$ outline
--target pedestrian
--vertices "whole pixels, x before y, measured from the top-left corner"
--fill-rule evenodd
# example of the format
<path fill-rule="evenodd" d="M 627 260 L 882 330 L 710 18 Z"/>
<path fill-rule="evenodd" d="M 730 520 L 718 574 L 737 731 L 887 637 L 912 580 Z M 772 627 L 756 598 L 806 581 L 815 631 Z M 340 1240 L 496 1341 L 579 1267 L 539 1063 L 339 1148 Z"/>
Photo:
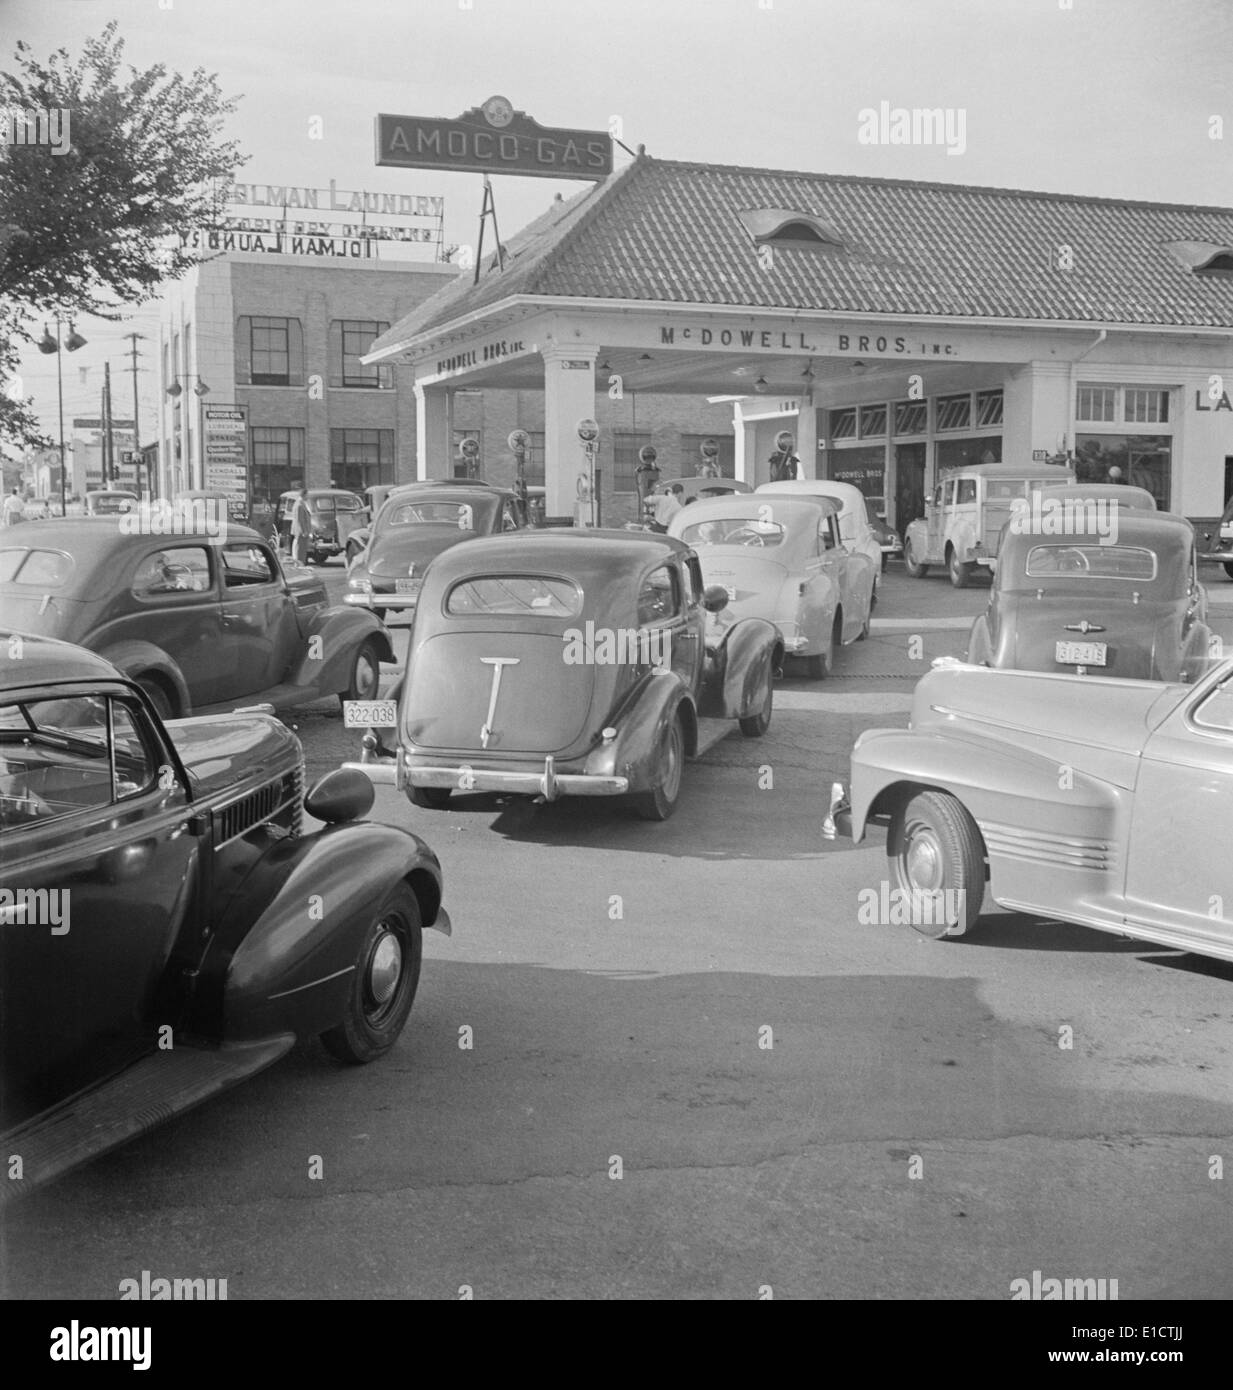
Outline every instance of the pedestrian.
<path fill-rule="evenodd" d="M 300 486 L 292 509 L 291 524 L 291 535 L 292 555 L 297 564 L 307 565 L 309 536 L 311 529 L 311 514 L 308 502 L 307 487 Z"/>
<path fill-rule="evenodd" d="M 683 487 L 679 482 L 665 486 L 663 493 L 656 501 L 653 515 L 652 530 L 665 534 L 674 515 L 682 509 Z"/>
<path fill-rule="evenodd" d="M 11 494 L 4 498 L 3 507 L 3 524 L 7 526 L 17 524 L 24 519 L 25 504 L 19 487 L 13 486 Z"/>

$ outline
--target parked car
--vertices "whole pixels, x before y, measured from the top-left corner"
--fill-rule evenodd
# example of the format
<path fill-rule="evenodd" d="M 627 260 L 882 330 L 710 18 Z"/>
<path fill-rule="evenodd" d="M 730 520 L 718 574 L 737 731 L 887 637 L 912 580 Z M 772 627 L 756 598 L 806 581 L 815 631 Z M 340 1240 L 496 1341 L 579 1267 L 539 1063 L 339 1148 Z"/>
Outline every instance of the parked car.
<path fill-rule="evenodd" d="M 865 506 L 870 529 L 878 543 L 881 553 L 880 567 L 882 572 L 886 570 L 889 560 L 893 558 L 901 558 L 903 549 L 902 542 L 897 532 L 886 521 L 885 504 L 883 500 L 865 497 Z"/>
<path fill-rule="evenodd" d="M 1141 487 L 1112 483 L 1084 483 L 1077 482 L 1069 484 L 1049 484 L 1032 495 L 1043 501 L 1065 504 L 1090 503 L 1116 503 L 1118 508 L 1136 511 L 1154 511 L 1158 509 L 1155 499 L 1149 491 Z"/>
<path fill-rule="evenodd" d="M 487 485 L 410 485 L 393 493 L 380 511 L 367 545 L 350 567 L 346 603 L 369 609 L 383 619 L 389 610 L 405 612 L 416 608 L 426 566 L 438 555 L 461 542 L 525 528 L 525 510 L 513 492 Z"/>
<path fill-rule="evenodd" d="M 101 516 L 129 512 L 141 501 L 137 493 L 128 490 L 118 489 L 104 489 L 85 492 L 82 514 L 89 516 Z"/>
<path fill-rule="evenodd" d="M 926 515 L 909 523 L 904 538 L 904 566 L 910 577 L 923 578 L 931 565 L 945 565 L 955 588 L 967 587 L 978 566 L 991 571 L 996 563 L 998 539 L 1017 499 L 1030 502 L 1033 494 L 1046 486 L 1075 483 L 1074 471 L 1054 465 L 1021 466 L 991 463 L 967 466 L 947 473 L 938 483 L 926 506 Z"/>
<path fill-rule="evenodd" d="M 307 550 L 308 562 L 321 565 L 334 555 L 345 554 L 349 535 L 365 523 L 364 502 L 354 493 L 339 489 L 309 489 L 307 498 L 311 519 L 311 528 Z M 283 549 L 290 550 L 292 513 L 299 494 L 295 490 L 281 494 L 277 505 L 275 523 Z"/>
<path fill-rule="evenodd" d="M 25 521 L 43 520 L 49 518 L 52 513 L 48 498 L 32 498 L 25 501 L 22 517 Z"/>
<path fill-rule="evenodd" d="M 388 635 L 373 615 L 329 604 L 323 582 L 305 567 L 281 564 L 270 544 L 249 528 L 227 526 L 217 534 L 129 534 L 121 516 L 21 523 L 0 533 L 0 607 L 7 621 L 30 632 L 78 643 L 106 657 L 141 687 L 164 718 L 231 706 L 240 699 L 290 707 L 338 694 L 341 698 L 370 699 L 377 695 L 381 662 L 394 661 Z"/>
<path fill-rule="evenodd" d="M 799 479 L 763 484 L 756 489 L 756 495 L 803 495 L 832 498 L 839 506 L 839 527 L 842 544 L 851 555 L 864 557 L 868 562 L 872 580 L 875 607 L 877 578 L 882 569 L 882 548 L 869 523 L 865 496 L 852 484 L 824 479 Z"/>
<path fill-rule="evenodd" d="M 406 483 L 375 485 L 365 488 L 363 494 L 366 518 L 362 526 L 351 531 L 347 540 L 345 555 L 347 566 L 351 565 L 368 544 L 373 524 L 382 507 L 391 495 L 415 488 L 456 486 L 489 488 L 497 486 L 480 479 L 459 478 L 453 479 L 420 480 Z"/>
<path fill-rule="evenodd" d="M 678 484 L 682 487 L 682 506 L 695 501 L 735 494 L 749 493 L 753 490 L 750 484 L 732 478 L 703 476 L 686 476 L 657 484 L 655 492 L 662 492 L 665 486 L 670 488 Z"/>
<path fill-rule="evenodd" d="M 1168 681 L 1191 681 L 1207 668 L 1212 635 L 1206 623 L 1206 594 L 1198 582 L 1193 529 L 1186 518 L 1167 513 L 1129 510 L 1117 513 L 1113 535 L 1099 529 L 1058 535 L 1022 530 L 1012 520 L 1001 543 L 999 562 L 988 609 L 974 621 L 966 656 L 972 664 L 1044 671 L 1073 670 L 1080 674 Z"/>
<path fill-rule="evenodd" d="M 728 595 L 720 588 L 705 589 L 697 555 L 681 542 L 659 534 L 587 529 L 531 530 L 483 539 L 448 550 L 435 559 L 424 578 L 397 715 L 397 748 L 389 748 L 370 730 L 360 768 L 405 790 L 417 806 L 444 807 L 453 790 L 499 791 L 540 797 L 629 795 L 641 816 L 662 821 L 677 805 L 685 759 L 697 750 L 699 717 L 737 719 L 745 736 L 761 736 L 772 717 L 774 658 L 782 638 L 769 622 L 724 614 Z"/>
<path fill-rule="evenodd" d="M 391 1051 L 404 1026 L 418 989 L 424 927 L 450 933 L 439 860 L 423 839 L 389 825 L 357 822 L 373 804 L 372 786 L 354 773 L 331 772 L 304 795 L 304 754 L 298 739 L 274 717 L 253 711 L 164 723 L 137 685 L 97 655 L 64 643 L 8 631 L 0 635 L 0 829 L 5 849 L 0 870 L 0 1122 L 5 1154 L 21 1154 L 21 1180 L 0 1185 L 0 1201 L 57 1176 L 267 1067 L 303 1038 L 318 1036 L 335 1058 L 366 1064 Z M 325 826 L 305 834 L 304 811 Z"/>
<path fill-rule="evenodd" d="M 1222 564 L 1228 577 L 1233 579 L 1233 499 L 1230 500 L 1214 531 L 1205 532 L 1202 552 L 1199 557 L 1204 560 L 1215 561 Z"/>
<path fill-rule="evenodd" d="M 889 876 L 910 902 L 939 901 L 948 912 L 920 912 L 912 922 L 924 936 L 960 936 L 977 922 L 986 892 L 1001 906 L 1038 918 L 1056 919 L 1233 961 L 1233 882 L 1227 845 L 1233 810 L 1233 662 L 1221 661 L 1194 686 L 986 669 L 962 665 L 933 669 L 916 685 L 909 728 L 868 730 L 852 752 L 850 802 L 840 786 L 833 792 L 831 826 L 860 843 L 871 823 L 886 826 Z"/>
<path fill-rule="evenodd" d="M 720 585 L 729 596 L 728 612 L 737 617 L 757 617 L 772 623 L 781 635 L 774 664 L 778 670 L 785 655 L 803 659 L 810 678 L 825 678 L 843 644 L 864 638 L 869 632 L 874 571 L 866 556 L 848 552 L 840 542 L 839 504 L 830 497 L 757 493 L 697 502 L 675 514 L 668 532 L 697 551 L 705 585 Z"/>

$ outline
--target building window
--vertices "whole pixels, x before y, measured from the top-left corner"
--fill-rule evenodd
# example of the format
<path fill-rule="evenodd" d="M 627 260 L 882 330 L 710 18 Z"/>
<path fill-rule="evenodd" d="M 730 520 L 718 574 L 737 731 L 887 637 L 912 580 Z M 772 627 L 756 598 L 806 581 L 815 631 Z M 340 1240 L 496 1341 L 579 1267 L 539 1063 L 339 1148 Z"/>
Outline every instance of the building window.
<path fill-rule="evenodd" d="M 936 426 L 937 431 L 966 429 L 971 427 L 971 397 L 966 394 L 940 397 L 936 401 Z"/>
<path fill-rule="evenodd" d="M 374 429 L 330 429 L 330 475 L 333 485 L 359 493 L 367 486 L 393 483 L 395 479 L 394 431 Z"/>
<path fill-rule="evenodd" d="M 1091 422 L 1113 422 L 1115 417 L 1116 395 L 1116 387 L 1080 386 L 1077 391 L 1076 420 Z"/>
<path fill-rule="evenodd" d="M 926 433 L 928 412 L 927 401 L 903 401 L 896 403 L 894 410 L 894 422 L 895 434 L 899 436 L 921 434 Z"/>
<path fill-rule="evenodd" d="M 1171 460 L 1172 442 L 1169 436 L 1113 434 L 1077 434 L 1075 471 L 1079 482 L 1113 482 L 1142 487 L 1152 494 L 1159 510 L 1169 510 L 1171 491 Z"/>
<path fill-rule="evenodd" d="M 302 327 L 298 319 L 257 316 L 241 316 L 236 320 L 236 384 L 259 386 L 304 386 L 304 356 Z"/>
<path fill-rule="evenodd" d="M 1168 423 L 1168 390 L 1154 389 L 1126 388 L 1124 395 L 1125 423 Z"/>
<path fill-rule="evenodd" d="M 830 435 L 832 440 L 836 440 L 856 437 L 856 411 L 854 407 L 830 411 Z"/>
<path fill-rule="evenodd" d="M 255 427 L 250 430 L 250 445 L 252 461 L 252 494 L 254 502 L 275 502 L 282 493 L 307 482 L 305 470 L 305 432 L 303 428 Z"/>
<path fill-rule="evenodd" d="M 1001 389 L 976 392 L 976 413 L 975 426 L 982 429 L 1001 425 L 1003 421 L 1004 397 Z"/>
<path fill-rule="evenodd" d="M 530 441 L 524 457 L 524 480 L 530 486 L 543 486 L 545 482 L 545 431 L 527 431 Z"/>
<path fill-rule="evenodd" d="M 881 499 L 884 493 L 885 479 L 885 447 L 881 445 L 847 447 L 829 452 L 828 476 L 831 480 L 844 482 L 856 486 L 866 497 Z"/>
<path fill-rule="evenodd" d="M 1002 453 L 1002 440 L 1000 435 L 972 438 L 938 440 L 936 444 L 936 467 L 938 476 L 948 470 L 980 464 L 1001 462 Z"/>
<path fill-rule="evenodd" d="M 636 493 L 636 471 L 639 461 L 639 451 L 653 442 L 650 432 L 614 431 L 613 440 L 613 468 L 611 486 L 615 493 Z"/>
<path fill-rule="evenodd" d="M 482 431 L 477 429 L 455 429 L 452 434 L 453 448 L 453 476 L 457 478 L 482 478 L 483 447 L 482 442 Z M 463 442 L 469 439 L 475 440 L 479 446 L 479 450 L 469 459 L 462 449 Z"/>
<path fill-rule="evenodd" d="M 682 433 L 679 437 L 680 477 L 697 476 L 705 461 L 702 452 L 703 441 L 713 441 L 718 448 L 718 452 L 713 461 L 717 466 L 722 477 L 735 477 L 735 440 L 731 434 L 690 434 Z"/>
<path fill-rule="evenodd" d="M 369 350 L 376 339 L 389 329 L 388 322 L 361 320 L 332 320 L 329 327 L 330 388 L 387 389 L 393 388 L 393 370 L 391 364 L 374 364 L 365 367 L 359 359 Z"/>
<path fill-rule="evenodd" d="M 860 430 L 861 439 L 882 437 L 886 435 L 887 417 L 887 407 L 883 404 L 862 407 L 859 412 Z"/>

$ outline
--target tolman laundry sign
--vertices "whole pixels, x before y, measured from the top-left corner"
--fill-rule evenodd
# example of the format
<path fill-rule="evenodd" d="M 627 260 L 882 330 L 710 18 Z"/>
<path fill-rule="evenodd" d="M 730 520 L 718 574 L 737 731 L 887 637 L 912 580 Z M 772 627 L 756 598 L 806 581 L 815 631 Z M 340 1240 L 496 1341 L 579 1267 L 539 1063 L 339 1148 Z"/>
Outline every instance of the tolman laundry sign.
<path fill-rule="evenodd" d="M 495 96 L 455 119 L 379 114 L 376 118 L 376 165 L 577 179 L 602 179 L 613 171 L 612 137 L 601 131 L 545 127 L 515 108 L 505 97 Z"/>

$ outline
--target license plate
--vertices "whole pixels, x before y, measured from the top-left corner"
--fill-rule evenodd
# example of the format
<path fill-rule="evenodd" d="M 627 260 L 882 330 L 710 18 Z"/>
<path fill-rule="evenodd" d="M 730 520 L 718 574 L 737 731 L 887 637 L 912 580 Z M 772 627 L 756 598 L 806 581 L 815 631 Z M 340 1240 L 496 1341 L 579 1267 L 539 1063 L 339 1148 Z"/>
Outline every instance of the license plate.
<path fill-rule="evenodd" d="M 343 707 L 345 728 L 396 728 L 397 718 L 397 709 L 396 702 L 389 700 L 375 701 L 345 701 Z"/>
<path fill-rule="evenodd" d="M 398 579 L 396 582 L 396 592 L 400 594 L 418 594 L 422 586 L 422 581 L 418 579 Z"/>
<path fill-rule="evenodd" d="M 1056 659 L 1058 663 L 1066 665 L 1105 666 L 1107 662 L 1107 646 L 1103 643 L 1088 643 L 1059 641 L 1056 645 Z"/>

